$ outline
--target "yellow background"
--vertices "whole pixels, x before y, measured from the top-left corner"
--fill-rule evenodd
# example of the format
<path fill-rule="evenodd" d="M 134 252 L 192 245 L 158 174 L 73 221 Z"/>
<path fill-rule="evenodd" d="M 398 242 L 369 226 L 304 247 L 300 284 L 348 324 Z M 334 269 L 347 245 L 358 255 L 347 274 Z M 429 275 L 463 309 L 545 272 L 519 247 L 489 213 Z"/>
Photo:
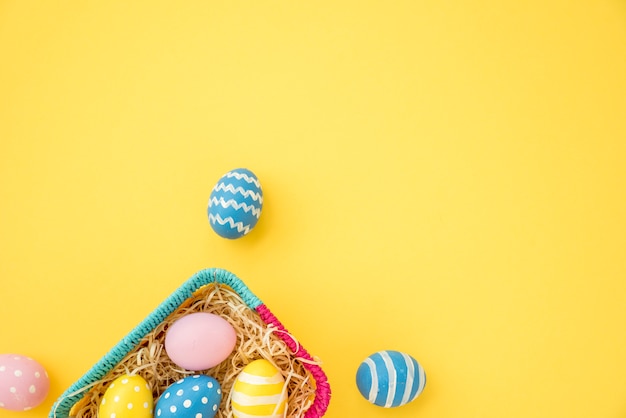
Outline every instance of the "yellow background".
<path fill-rule="evenodd" d="M 53 383 L 46 404 L 28 413 L 0 412 L 2 418 L 45 416 L 55 398 L 197 269 L 222 266 L 240 276 L 312 353 L 322 358 L 334 392 L 327 418 L 352 417 L 626 417 L 626 3 L 618 0 L 570 1 L 250 1 L 36 2 L 3 0 L 0 11 L 0 351 L 31 355 L 47 367 Z M 409 352 L 424 366 L 429 380 L 423 395 L 408 406 L 391 410 L 371 406 L 358 394 L 353 376 L 364 357 L 383 348 Z M 265 209 L 256 230 L 240 241 L 221 240 L 209 227 L 205 209 L 212 186 L 224 172 L 243 165 L 257 172 L 265 191 Z"/>

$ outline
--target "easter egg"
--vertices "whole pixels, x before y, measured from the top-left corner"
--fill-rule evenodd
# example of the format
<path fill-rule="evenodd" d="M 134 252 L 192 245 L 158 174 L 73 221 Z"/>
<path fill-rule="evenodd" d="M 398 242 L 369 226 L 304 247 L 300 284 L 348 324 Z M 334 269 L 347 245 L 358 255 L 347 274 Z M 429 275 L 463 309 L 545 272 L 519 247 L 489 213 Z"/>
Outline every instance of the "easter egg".
<path fill-rule="evenodd" d="M 227 358 L 233 351 L 236 341 L 236 333 L 233 327 L 223 318 L 214 314 L 202 312 L 187 314 L 175 321 L 166 331 L 165 342 L 165 350 L 172 361 L 182 368 L 195 371 L 208 369 L 218 364 Z"/>
<path fill-rule="evenodd" d="M 358 368 L 356 376 L 357 387 L 362 396 L 373 404 L 387 408 L 405 405 L 420 395 L 425 386 L 426 380 L 424 369 L 414 358 L 407 354 L 397 351 L 385 350 L 372 354 L 363 361 Z"/>
<path fill-rule="evenodd" d="M 233 415 L 238 418 L 271 418 L 284 417 L 286 413 L 286 404 L 287 396 L 284 378 L 278 369 L 271 364 L 268 360 L 260 359 L 252 362 L 245 366 L 237 377 L 233 386 L 231 404 Z"/>
<path fill-rule="evenodd" d="M 141 376 L 135 375 L 122 375 L 114 380 L 108 387 L 104 394 L 99 407 L 98 418 L 152 418 L 153 401 L 152 392 L 147 382 Z"/>
<path fill-rule="evenodd" d="M 15 354 L 2 354 L 0 357 L 0 408 L 16 411 L 24 411 L 29 410 L 37 406 L 43 402 L 47 395 L 49 390 L 49 380 L 48 375 L 43 366 L 33 359 L 26 356 Z"/>
<path fill-rule="evenodd" d="M 210 195 L 208 209 L 208 214 L 210 225 L 217 234 L 224 238 L 233 239 L 239 238 L 249 233 L 252 228 L 256 225 L 260 216 L 263 202 L 263 193 L 258 179 L 254 173 L 244 168 L 240 168 L 230 171 L 222 176 L 214 187 Z"/>
<path fill-rule="evenodd" d="M 161 418 L 211 418 L 215 415 L 221 401 L 222 394 L 220 385 L 217 380 L 210 376 L 202 375 L 192 375 L 179 380 L 167 388 L 158 399 L 155 409 L 155 416 Z"/>

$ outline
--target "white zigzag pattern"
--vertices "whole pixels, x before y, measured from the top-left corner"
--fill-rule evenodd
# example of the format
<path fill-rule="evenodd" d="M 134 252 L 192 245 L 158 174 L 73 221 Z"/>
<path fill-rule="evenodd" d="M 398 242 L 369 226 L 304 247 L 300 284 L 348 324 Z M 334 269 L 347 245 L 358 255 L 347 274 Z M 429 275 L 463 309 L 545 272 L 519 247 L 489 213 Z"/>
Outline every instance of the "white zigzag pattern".
<path fill-rule="evenodd" d="M 228 172 L 225 176 L 225 177 L 230 178 L 235 177 L 238 181 L 242 179 L 248 183 L 253 183 L 259 188 L 261 188 L 260 183 L 256 178 L 252 177 L 245 173 L 233 172 Z"/>
<path fill-rule="evenodd" d="M 257 208 L 253 205 L 248 205 L 244 202 L 238 203 L 235 199 L 230 199 L 226 201 L 225 199 L 221 197 L 217 199 L 213 196 L 209 202 L 213 205 L 218 205 L 224 208 L 228 208 L 232 206 L 236 210 L 243 209 L 246 213 L 251 212 L 257 219 L 260 217 L 261 209 Z"/>
<path fill-rule="evenodd" d="M 248 225 L 244 226 L 243 222 L 234 222 L 233 217 L 227 217 L 226 219 L 222 219 L 220 215 L 215 215 L 209 214 L 209 218 L 210 222 L 217 223 L 221 225 L 229 224 L 232 229 L 236 228 L 239 233 L 243 232 L 245 236 L 250 230 L 250 228 Z"/>
<path fill-rule="evenodd" d="M 264 202 L 261 194 L 257 192 L 251 190 L 247 190 L 240 186 L 236 187 L 236 188 L 231 184 L 226 185 L 225 183 L 221 182 L 214 187 L 213 191 L 221 191 L 230 192 L 234 194 L 240 193 L 245 197 L 252 197 L 252 199 L 260 203 Z"/>

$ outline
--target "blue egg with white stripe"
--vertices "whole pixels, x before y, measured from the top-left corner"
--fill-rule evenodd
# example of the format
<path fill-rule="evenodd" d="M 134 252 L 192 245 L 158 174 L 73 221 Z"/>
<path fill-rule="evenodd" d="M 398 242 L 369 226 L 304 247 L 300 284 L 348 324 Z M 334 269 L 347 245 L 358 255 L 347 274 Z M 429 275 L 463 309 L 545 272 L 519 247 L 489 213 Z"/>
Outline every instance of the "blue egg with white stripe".
<path fill-rule="evenodd" d="M 390 350 L 384 350 L 373 354 L 366 358 L 360 365 L 357 371 L 356 378 L 357 387 L 362 396 L 370 402 L 376 405 L 387 408 L 402 406 L 410 402 L 420 395 L 424 389 L 426 381 L 424 369 L 412 356 L 402 352 Z"/>
<path fill-rule="evenodd" d="M 213 230 L 222 237 L 230 239 L 239 238 L 249 233 L 259 220 L 263 204 L 263 192 L 257 176 L 250 170 L 243 168 L 239 168 L 230 171 L 221 177 L 213 189 L 210 195 L 208 209 L 209 222 Z"/>

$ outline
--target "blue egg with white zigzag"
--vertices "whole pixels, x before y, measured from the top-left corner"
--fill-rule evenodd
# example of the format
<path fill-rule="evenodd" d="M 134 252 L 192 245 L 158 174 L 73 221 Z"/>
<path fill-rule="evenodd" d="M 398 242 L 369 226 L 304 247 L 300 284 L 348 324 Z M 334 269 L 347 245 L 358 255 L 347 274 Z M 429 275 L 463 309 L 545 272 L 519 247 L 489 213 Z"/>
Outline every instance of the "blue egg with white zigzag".
<path fill-rule="evenodd" d="M 402 406 L 410 402 L 420 395 L 425 387 L 426 379 L 424 369 L 415 359 L 406 353 L 390 350 L 384 350 L 373 354 L 366 358 L 360 365 L 357 371 L 356 378 L 357 387 L 362 396 L 370 402 L 376 405 L 387 408 Z"/>
<path fill-rule="evenodd" d="M 222 237 L 230 239 L 239 238 L 249 233 L 259 220 L 263 204 L 263 195 L 260 183 L 256 175 L 250 170 L 243 168 L 239 168 L 230 171 L 222 176 L 214 187 L 210 195 L 208 209 L 209 222 L 213 230 Z"/>

